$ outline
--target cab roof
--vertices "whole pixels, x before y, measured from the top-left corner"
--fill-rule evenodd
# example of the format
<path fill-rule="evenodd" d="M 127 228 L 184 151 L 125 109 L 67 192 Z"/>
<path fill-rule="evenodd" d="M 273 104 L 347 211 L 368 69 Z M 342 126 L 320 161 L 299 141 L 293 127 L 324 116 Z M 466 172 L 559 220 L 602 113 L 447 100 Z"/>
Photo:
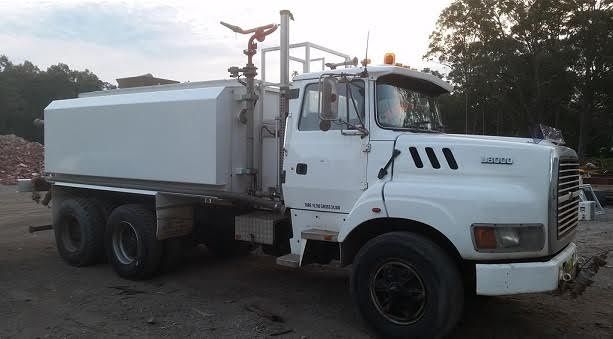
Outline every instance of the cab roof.
<path fill-rule="evenodd" d="M 429 73 L 421 72 L 403 67 L 384 65 L 386 66 L 368 66 L 367 69 L 370 79 L 377 79 L 384 77 L 387 79 L 395 81 L 417 81 L 427 86 L 430 90 L 439 94 L 447 93 L 453 91 L 453 86 L 440 78 Z M 335 70 L 327 70 L 320 72 L 316 72 L 301 74 L 293 78 L 294 81 L 308 80 L 313 79 L 318 79 L 323 75 L 340 74 L 356 75 L 364 71 L 364 67 L 353 67 L 351 68 L 339 68 Z"/>

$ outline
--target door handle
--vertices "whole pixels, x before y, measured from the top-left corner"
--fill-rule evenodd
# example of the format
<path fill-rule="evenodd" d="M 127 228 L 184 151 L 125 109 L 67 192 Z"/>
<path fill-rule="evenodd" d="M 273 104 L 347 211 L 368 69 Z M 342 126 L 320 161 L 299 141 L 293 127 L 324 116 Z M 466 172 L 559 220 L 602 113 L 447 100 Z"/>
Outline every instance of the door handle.
<path fill-rule="evenodd" d="M 296 166 L 296 173 L 300 175 L 306 175 L 307 173 L 308 168 L 306 163 L 298 163 Z"/>

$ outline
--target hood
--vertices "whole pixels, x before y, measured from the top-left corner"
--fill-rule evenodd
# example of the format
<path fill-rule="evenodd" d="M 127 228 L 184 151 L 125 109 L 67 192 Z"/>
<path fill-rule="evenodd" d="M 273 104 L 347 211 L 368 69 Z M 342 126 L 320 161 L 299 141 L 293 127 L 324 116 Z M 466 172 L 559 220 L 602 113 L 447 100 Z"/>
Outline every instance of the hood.
<path fill-rule="evenodd" d="M 444 134 L 408 133 L 397 136 L 394 148 L 402 152 L 394 161 L 391 186 L 401 186 L 403 189 L 395 192 L 406 192 L 416 202 L 427 202 L 447 211 L 451 215 L 461 215 L 465 217 L 457 229 L 466 232 L 467 227 L 475 223 L 538 223 L 550 226 L 550 214 L 553 190 L 559 188 L 557 167 L 559 163 L 577 163 L 576 153 L 570 148 L 555 145 L 547 141 L 537 142 L 528 138 L 516 138 L 489 136 L 452 135 Z M 570 241 L 570 237 L 560 243 L 554 235 L 550 244 L 558 249 Z M 390 189 L 389 194 L 386 187 L 386 199 L 393 199 L 394 191 Z"/>
<path fill-rule="evenodd" d="M 516 178 L 526 176 L 533 176 L 537 174 L 549 175 L 552 158 L 559 147 L 546 140 L 536 143 L 532 138 L 521 138 L 471 135 L 438 134 L 420 133 L 407 133 L 397 136 L 395 148 L 401 151 L 406 156 L 400 156 L 394 167 L 394 174 L 406 173 L 412 176 L 426 176 L 433 179 L 442 176 L 487 177 L 509 177 Z M 545 179 L 545 175 L 540 178 Z"/>

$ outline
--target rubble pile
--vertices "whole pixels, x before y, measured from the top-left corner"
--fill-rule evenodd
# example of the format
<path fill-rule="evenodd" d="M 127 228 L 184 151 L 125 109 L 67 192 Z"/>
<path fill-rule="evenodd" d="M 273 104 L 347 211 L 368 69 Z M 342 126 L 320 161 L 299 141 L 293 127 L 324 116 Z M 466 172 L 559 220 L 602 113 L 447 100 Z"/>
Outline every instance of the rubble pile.
<path fill-rule="evenodd" d="M 44 147 L 39 143 L 29 141 L 15 135 L 0 135 L 0 184 L 9 185 L 16 184 L 18 178 L 31 178 L 42 173 L 44 164 L 44 157 L 43 153 Z"/>

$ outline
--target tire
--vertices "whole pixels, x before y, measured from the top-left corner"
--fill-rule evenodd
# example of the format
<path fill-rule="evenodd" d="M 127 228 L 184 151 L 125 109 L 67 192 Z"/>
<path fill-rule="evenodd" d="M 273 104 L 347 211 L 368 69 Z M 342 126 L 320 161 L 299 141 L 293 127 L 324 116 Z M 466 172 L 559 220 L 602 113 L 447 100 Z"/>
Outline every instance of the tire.
<path fill-rule="evenodd" d="M 104 235 L 105 223 L 96 206 L 92 201 L 84 198 L 68 199 L 63 201 L 60 206 L 53 225 L 57 247 L 61 257 L 70 265 L 79 267 L 92 265 L 101 261 L 104 256 Z"/>
<path fill-rule="evenodd" d="M 153 212 L 142 205 L 134 204 L 128 204 L 117 207 L 108 218 L 105 237 L 107 259 L 112 265 L 116 273 L 123 278 L 134 280 L 140 280 L 152 277 L 158 270 L 164 247 L 164 242 L 157 240 L 155 232 L 156 219 Z"/>
<path fill-rule="evenodd" d="M 106 225 L 106 223 L 110 215 L 116 206 L 117 205 L 105 199 L 97 198 L 91 198 L 92 202 L 95 204 L 99 211 Z"/>
<path fill-rule="evenodd" d="M 464 301 L 462 278 L 457 266 L 439 246 L 423 236 L 406 232 L 392 232 L 378 236 L 364 245 L 354 260 L 351 278 L 351 289 L 353 298 L 363 318 L 380 334 L 386 338 L 441 338 L 448 334 L 460 319 Z M 406 302 L 398 302 L 404 295 Z M 388 300 L 396 301 L 388 304 Z"/>

